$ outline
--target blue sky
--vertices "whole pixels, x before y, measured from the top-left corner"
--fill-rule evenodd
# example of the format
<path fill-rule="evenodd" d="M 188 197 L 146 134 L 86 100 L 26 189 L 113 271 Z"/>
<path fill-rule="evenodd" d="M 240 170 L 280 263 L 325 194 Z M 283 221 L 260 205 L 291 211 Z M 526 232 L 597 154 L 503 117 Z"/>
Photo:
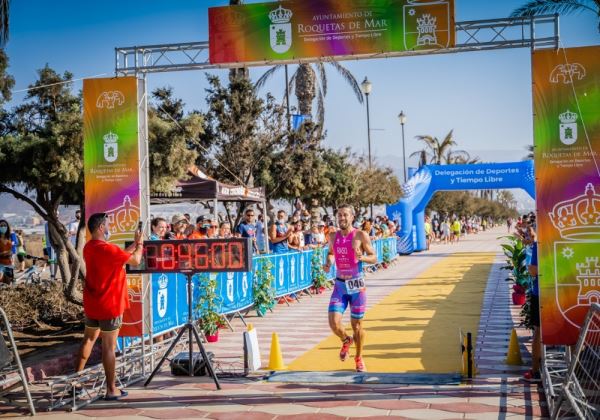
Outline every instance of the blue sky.
<path fill-rule="evenodd" d="M 496 51 L 344 62 L 360 82 L 366 75 L 373 82 L 373 90 L 370 97 L 373 154 L 383 163 L 393 167 L 401 174 L 401 129 L 396 116 L 402 109 L 407 116 L 406 133 L 407 155 L 420 148 L 413 136 L 424 134 L 442 137 L 452 128 L 459 146 L 486 161 L 519 160 L 525 153 L 525 145 L 532 143 L 530 51 L 526 48 Z M 36 70 L 47 64 L 60 72 L 71 71 L 77 79 L 100 75 L 111 76 L 114 72 L 114 47 L 208 40 L 207 7 L 229 4 L 227 0 L 175 0 L 171 1 L 137 0 L 91 2 L 68 0 L 53 2 L 43 0 L 11 1 L 10 39 L 7 48 L 10 60 L 9 72 L 16 78 L 16 90 L 24 89 L 36 79 Z M 348 146 L 360 153 L 367 151 L 366 120 L 365 107 L 357 102 L 351 91 L 332 69 L 329 73 L 329 89 L 326 104 L 327 145 L 337 148 Z M 201 71 L 149 75 L 150 88 L 167 85 L 173 86 L 176 96 L 183 98 L 189 109 L 205 109 L 206 77 Z M 600 44 L 595 15 L 589 13 L 561 17 L 560 31 L 562 44 L 567 47 Z M 483 1 L 479 0 L 456 0 L 456 20 L 472 20 L 505 17 L 526 0 Z M 271 91 L 277 98 L 283 98 L 283 71 L 260 92 Z M 258 78 L 267 68 L 253 68 L 250 73 L 253 79 Z M 20 103 L 26 94 L 16 91 L 11 106 Z M 221 70 L 212 72 L 226 76 Z M 81 81 L 74 85 L 79 90 Z"/>

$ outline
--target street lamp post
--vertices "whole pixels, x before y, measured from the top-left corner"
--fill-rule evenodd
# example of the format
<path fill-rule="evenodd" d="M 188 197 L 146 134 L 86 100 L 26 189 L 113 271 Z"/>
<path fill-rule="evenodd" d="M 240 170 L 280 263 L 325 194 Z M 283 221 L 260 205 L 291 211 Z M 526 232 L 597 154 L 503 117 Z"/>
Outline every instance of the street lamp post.
<path fill-rule="evenodd" d="M 366 97 L 367 126 L 368 150 L 368 156 L 369 170 L 373 169 L 372 168 L 371 144 L 370 129 L 370 122 L 369 99 L 369 95 L 372 89 L 372 85 L 365 75 L 365 80 L 361 83 L 361 90 Z M 371 220 L 373 217 L 373 206 L 374 205 L 370 204 L 370 214 Z"/>
<path fill-rule="evenodd" d="M 403 160 L 403 165 L 404 183 L 406 183 L 407 179 L 406 157 L 405 148 L 405 141 L 404 126 L 406 122 L 406 115 L 405 115 L 402 110 L 398 116 L 402 128 L 402 132 Z"/>

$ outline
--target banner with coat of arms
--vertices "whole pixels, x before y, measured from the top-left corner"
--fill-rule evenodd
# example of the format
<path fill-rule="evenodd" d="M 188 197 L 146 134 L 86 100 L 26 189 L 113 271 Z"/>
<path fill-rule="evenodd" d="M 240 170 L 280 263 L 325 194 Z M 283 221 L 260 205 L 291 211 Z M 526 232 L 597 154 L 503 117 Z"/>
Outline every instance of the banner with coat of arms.
<path fill-rule="evenodd" d="M 556 50 L 534 51 L 532 60 L 533 74 L 534 130 L 538 243 L 538 263 L 540 294 L 542 341 L 548 345 L 572 345 L 576 343 L 581 325 L 592 303 L 600 303 L 600 59 L 600 45 Z"/>
<path fill-rule="evenodd" d="M 141 187 L 138 121 L 138 83 L 143 83 L 134 77 L 108 78 L 85 79 L 83 83 L 84 161 L 84 179 L 85 213 L 87 218 L 95 213 L 106 212 L 111 233 L 110 242 L 123 246 L 126 241 L 132 241 L 139 220 L 143 219 L 143 211 L 140 207 L 140 195 Z M 123 326 L 120 331 L 120 336 L 140 336 L 142 332 L 142 275 L 127 275 L 130 309 L 125 312 L 123 319 Z"/>
<path fill-rule="evenodd" d="M 455 46 L 455 35 L 454 0 L 347 0 L 343 2 L 336 0 L 294 0 L 278 3 L 273 2 L 209 8 L 209 61 L 214 64 L 248 63 L 278 60 L 315 59 L 326 57 L 364 55 L 392 52 L 449 48 Z"/>

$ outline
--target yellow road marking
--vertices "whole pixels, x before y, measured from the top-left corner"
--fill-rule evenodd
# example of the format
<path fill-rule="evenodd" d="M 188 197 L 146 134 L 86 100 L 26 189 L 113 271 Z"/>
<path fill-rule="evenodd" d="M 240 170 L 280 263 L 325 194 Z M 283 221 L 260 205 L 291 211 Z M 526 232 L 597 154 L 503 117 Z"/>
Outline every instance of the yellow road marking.
<path fill-rule="evenodd" d="M 368 370 L 372 372 L 411 372 L 448 373 L 461 372 L 459 329 L 471 332 L 475 344 L 483 296 L 495 253 L 456 253 L 443 259 L 429 268 L 416 278 L 385 298 L 367 312 L 363 324 L 366 331 L 366 342 L 363 352 L 363 358 Z M 353 359 L 341 362 L 338 355 L 341 344 L 339 338 L 332 335 L 290 363 L 289 369 L 300 371 L 321 371 L 354 370 Z M 349 307 L 343 319 L 348 319 Z M 351 334 L 349 322 L 346 326 Z"/>

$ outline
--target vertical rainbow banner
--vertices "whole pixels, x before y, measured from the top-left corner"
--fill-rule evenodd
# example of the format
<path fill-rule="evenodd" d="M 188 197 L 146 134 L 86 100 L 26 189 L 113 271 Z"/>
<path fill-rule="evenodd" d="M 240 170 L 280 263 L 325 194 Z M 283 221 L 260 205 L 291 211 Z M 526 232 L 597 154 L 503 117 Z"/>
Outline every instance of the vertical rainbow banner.
<path fill-rule="evenodd" d="M 592 302 L 600 302 L 600 62 L 600 46 L 538 51 L 533 53 L 533 87 L 536 200 L 538 216 L 538 253 L 542 338 L 545 345 L 571 345 L 576 343 L 581 325 Z"/>
<path fill-rule="evenodd" d="M 440 49 L 455 46 L 455 35 L 454 0 L 430 0 L 426 1 L 410 0 L 294 0 L 280 3 L 259 3 L 244 5 L 209 8 L 209 60 L 214 64 L 247 63 L 278 60 L 315 59 L 323 57 L 377 54 L 391 52 Z"/>
<path fill-rule="evenodd" d="M 110 242 L 123 246 L 126 241 L 131 241 L 138 222 L 142 217 L 140 206 L 140 166 L 138 132 L 138 80 L 134 77 L 86 79 L 83 84 L 84 118 L 84 161 L 85 213 L 88 218 L 92 213 L 107 212 L 111 235 Z M 124 314 L 123 327 L 119 334 L 123 336 L 142 336 L 142 276 L 127 276 L 130 307 Z"/>

